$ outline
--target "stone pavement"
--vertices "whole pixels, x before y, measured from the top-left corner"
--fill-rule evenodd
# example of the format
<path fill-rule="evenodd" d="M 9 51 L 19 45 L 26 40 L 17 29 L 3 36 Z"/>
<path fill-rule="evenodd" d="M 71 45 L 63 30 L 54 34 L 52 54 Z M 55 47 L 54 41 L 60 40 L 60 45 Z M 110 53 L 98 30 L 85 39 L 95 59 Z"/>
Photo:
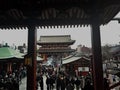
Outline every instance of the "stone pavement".
<path fill-rule="evenodd" d="M 26 90 L 26 82 L 27 78 L 26 77 L 22 79 L 22 82 L 19 87 L 19 90 Z M 44 90 L 47 90 L 47 87 L 45 83 L 46 77 L 47 76 L 43 76 L 44 84 Z M 120 90 L 119 88 L 120 88 L 120 87 L 117 87 L 114 89 L 110 89 L 113 90 Z M 52 90 L 57 90 L 55 88 Z M 40 90 L 40 87 L 37 89 Z M 76 90 L 75 88 L 74 90 Z M 81 90 L 81 89 L 80 88 L 80 90 Z"/>
<path fill-rule="evenodd" d="M 22 78 L 22 82 L 19 87 L 19 90 L 26 90 L 26 85 L 27 77 L 23 79 Z M 43 76 L 44 84 L 44 90 L 47 90 L 47 87 L 45 83 L 46 78 L 47 77 Z M 40 90 L 40 87 L 37 89 Z M 52 89 L 55 90 L 57 89 Z"/>
<path fill-rule="evenodd" d="M 22 78 L 22 82 L 19 87 L 20 90 L 26 90 L 26 85 L 27 77 L 23 79 Z M 44 84 L 44 90 L 48 90 L 46 88 L 45 82 L 46 78 L 47 77 L 43 76 Z M 40 90 L 40 87 L 37 89 Z"/>
<path fill-rule="evenodd" d="M 26 90 L 26 82 L 27 78 L 23 78 L 25 79 L 22 79 L 22 82 L 19 87 L 19 90 Z M 46 76 L 43 76 L 44 84 L 44 90 L 47 90 L 47 87 L 45 83 L 46 83 L 45 80 L 46 80 Z M 55 88 L 52 90 L 57 90 Z M 40 90 L 40 87 L 37 89 Z"/>
<path fill-rule="evenodd" d="M 19 90 L 26 90 L 26 82 L 27 78 L 26 77 L 22 79 L 22 82 L 19 87 Z M 44 90 L 47 90 L 46 81 L 45 83 L 46 77 L 47 76 L 43 76 L 44 84 Z M 52 90 L 57 90 L 55 88 Z M 40 90 L 40 87 L 37 89 Z M 76 90 L 75 88 L 74 90 Z M 81 89 L 80 88 L 80 90 L 81 90 Z"/>
<path fill-rule="evenodd" d="M 19 87 L 19 90 L 26 90 L 26 84 L 27 78 L 26 77 L 22 79 L 22 82 Z"/>

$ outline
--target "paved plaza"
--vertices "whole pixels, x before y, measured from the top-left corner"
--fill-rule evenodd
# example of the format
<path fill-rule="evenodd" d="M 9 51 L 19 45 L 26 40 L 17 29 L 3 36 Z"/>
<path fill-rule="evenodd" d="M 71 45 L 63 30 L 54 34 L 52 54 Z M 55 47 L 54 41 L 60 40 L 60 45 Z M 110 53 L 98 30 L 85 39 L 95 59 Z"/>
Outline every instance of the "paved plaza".
<path fill-rule="evenodd" d="M 26 84 L 27 78 L 23 78 L 25 79 L 22 79 L 22 83 L 20 85 L 19 89 L 22 90 L 26 90 Z M 47 87 L 45 81 L 46 80 L 46 76 L 43 76 L 44 84 L 44 90 L 47 90 Z M 40 90 L 40 87 L 37 89 Z M 55 90 L 56 90 L 56 88 L 52 89 Z M 75 88 L 74 90 L 76 90 Z M 80 88 L 80 90 L 81 90 L 81 89 Z"/>
<path fill-rule="evenodd" d="M 19 88 L 21 89 L 19 90 L 26 90 L 26 84 L 27 78 L 25 78 L 21 81 L 23 82 L 21 83 Z M 43 76 L 44 84 L 44 90 L 47 90 L 46 81 L 45 83 L 46 77 L 47 76 Z M 57 90 L 55 88 L 52 90 Z M 40 87 L 37 89 L 40 90 Z"/>
<path fill-rule="evenodd" d="M 27 78 L 26 77 L 22 79 L 22 82 L 19 87 L 20 90 L 28 90 L 26 88 L 26 84 Z M 46 76 L 43 76 L 44 84 L 44 90 L 47 90 L 47 87 L 45 82 L 46 78 Z M 113 90 L 120 90 L 119 87 L 114 88 L 116 89 L 110 89 Z M 52 90 L 57 90 L 55 88 Z M 37 89 L 40 90 L 40 87 Z M 74 90 L 76 90 L 75 88 Z M 80 90 L 81 90 L 81 89 L 80 88 Z"/>
<path fill-rule="evenodd" d="M 26 84 L 27 78 L 26 77 L 22 79 L 22 82 L 19 87 L 20 90 L 26 90 Z"/>

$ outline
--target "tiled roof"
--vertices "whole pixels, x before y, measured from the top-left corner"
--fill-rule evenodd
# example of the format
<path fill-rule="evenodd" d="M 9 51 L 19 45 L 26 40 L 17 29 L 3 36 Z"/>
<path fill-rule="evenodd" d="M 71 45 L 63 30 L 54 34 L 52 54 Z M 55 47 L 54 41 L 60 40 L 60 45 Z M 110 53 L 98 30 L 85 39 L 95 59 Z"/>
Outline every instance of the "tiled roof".
<path fill-rule="evenodd" d="M 46 50 L 40 50 L 37 52 L 42 53 L 63 53 L 67 52 L 65 53 L 70 52 L 74 52 L 76 50 L 72 49 L 65 49 L 67 50 L 63 49 L 65 50 L 61 49 L 57 50 L 51 49 L 53 50 L 48 49 Z"/>
<path fill-rule="evenodd" d="M 23 59 L 24 54 L 20 53 L 19 52 L 15 50 L 10 48 L 11 47 L 1 47 L 0 50 L 0 61 L 1 59 L 5 59 L 16 58 Z"/>
<path fill-rule="evenodd" d="M 120 52 L 120 45 L 115 46 L 111 47 L 110 51 L 111 53 L 115 53 Z"/>
<path fill-rule="evenodd" d="M 71 36 L 69 35 L 57 35 L 55 36 L 40 36 L 40 41 L 39 39 L 38 43 L 74 43 L 75 41 L 76 40 L 71 40 Z"/>
<path fill-rule="evenodd" d="M 3 28 L 25 27 L 29 25 L 42 26 L 50 26 L 69 25 L 78 25 L 87 26 L 90 24 L 92 24 L 92 18 L 90 17 L 95 17 L 95 16 L 91 14 L 95 12 L 97 13 L 100 20 L 99 21 L 100 24 L 105 24 L 107 23 L 114 18 L 114 17 L 120 10 L 120 0 L 0 0 L 0 27 Z"/>
<path fill-rule="evenodd" d="M 89 63 L 90 59 L 85 57 L 76 57 L 74 56 L 72 57 L 64 60 L 63 58 L 62 64 L 65 64 L 73 62 L 78 60 L 82 58 L 85 58 L 83 59 L 88 60 Z"/>

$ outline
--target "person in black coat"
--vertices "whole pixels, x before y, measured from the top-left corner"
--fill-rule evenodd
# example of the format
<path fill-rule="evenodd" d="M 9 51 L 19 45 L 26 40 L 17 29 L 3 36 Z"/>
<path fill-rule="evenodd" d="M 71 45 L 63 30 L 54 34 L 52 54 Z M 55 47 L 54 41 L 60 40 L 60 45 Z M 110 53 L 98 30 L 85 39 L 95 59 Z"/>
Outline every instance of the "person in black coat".
<path fill-rule="evenodd" d="M 74 87 L 72 83 L 70 81 L 66 87 L 66 90 L 74 90 Z"/>
<path fill-rule="evenodd" d="M 12 90 L 13 86 L 11 81 L 10 83 L 9 81 L 5 83 L 7 90 Z M 14 87 L 16 87 L 15 85 Z M 13 90 L 15 90 L 14 88 Z M 16 90 L 18 90 L 17 88 Z"/>
<path fill-rule="evenodd" d="M 88 82 L 87 80 L 83 90 L 94 90 L 93 84 L 92 86 L 91 83 L 88 79 Z"/>
<path fill-rule="evenodd" d="M 61 85 L 60 81 L 61 82 L 59 75 L 56 80 L 56 90 L 60 90 L 60 83 Z"/>
<path fill-rule="evenodd" d="M 46 79 L 47 90 L 50 90 L 50 77 L 48 75 Z"/>
<path fill-rule="evenodd" d="M 13 80 L 13 85 L 12 90 L 19 90 L 19 83 L 15 80 Z"/>
<path fill-rule="evenodd" d="M 107 78 L 105 78 L 103 79 L 104 83 L 104 90 L 110 90 L 109 87 L 109 82 Z"/>
<path fill-rule="evenodd" d="M 41 90 L 43 90 L 43 78 L 44 77 L 40 76 L 40 81 L 39 82 Z"/>
<path fill-rule="evenodd" d="M 50 76 L 50 90 L 52 90 L 54 88 L 54 84 L 53 86 L 54 82 L 53 76 Z"/>
<path fill-rule="evenodd" d="M 73 77 L 72 77 L 70 81 L 73 85 L 74 87 L 75 81 Z"/>
<path fill-rule="evenodd" d="M 79 90 L 80 86 L 81 83 L 79 79 L 78 78 L 75 80 L 76 90 Z"/>
<path fill-rule="evenodd" d="M 62 76 L 60 80 L 61 82 L 60 81 L 61 85 L 61 90 L 65 90 L 66 85 L 65 84 L 65 78 Z"/>

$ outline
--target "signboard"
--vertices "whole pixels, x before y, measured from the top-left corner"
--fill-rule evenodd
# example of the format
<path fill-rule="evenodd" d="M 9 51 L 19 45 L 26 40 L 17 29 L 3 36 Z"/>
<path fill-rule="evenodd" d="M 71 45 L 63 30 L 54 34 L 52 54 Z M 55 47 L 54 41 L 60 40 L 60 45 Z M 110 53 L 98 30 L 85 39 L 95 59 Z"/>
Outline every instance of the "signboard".
<path fill-rule="evenodd" d="M 89 71 L 89 67 L 78 67 L 78 71 L 80 72 L 81 71 Z"/>
<path fill-rule="evenodd" d="M 25 57 L 25 65 L 29 65 L 32 66 L 32 58 L 30 57 Z"/>

